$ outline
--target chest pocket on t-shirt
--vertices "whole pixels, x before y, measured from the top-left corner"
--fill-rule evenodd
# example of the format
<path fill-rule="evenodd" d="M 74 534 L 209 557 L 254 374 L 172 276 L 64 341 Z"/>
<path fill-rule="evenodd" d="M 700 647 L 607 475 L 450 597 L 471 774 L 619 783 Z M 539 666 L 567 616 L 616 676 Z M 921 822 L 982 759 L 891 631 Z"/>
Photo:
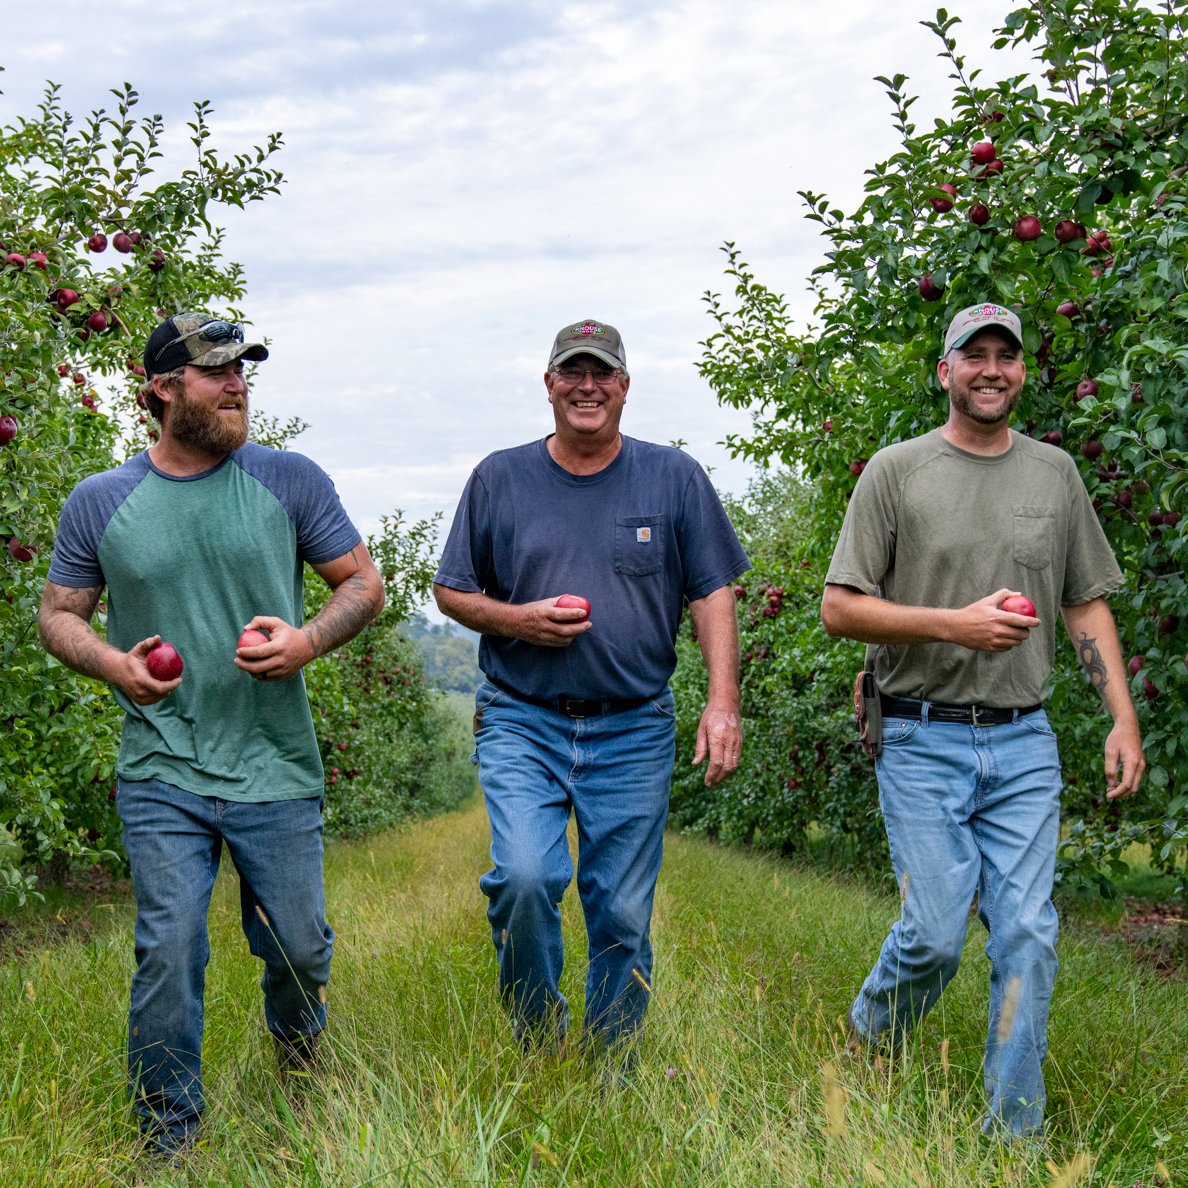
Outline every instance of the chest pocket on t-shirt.
<path fill-rule="evenodd" d="M 1056 541 L 1056 524 L 1055 509 L 1051 507 L 1016 505 L 1013 510 L 1014 540 L 1013 556 L 1015 561 L 1031 569 L 1038 570 L 1046 568 L 1052 562 Z"/>
<path fill-rule="evenodd" d="M 638 577 L 656 574 L 663 568 L 665 543 L 664 515 L 636 517 L 616 517 L 615 540 L 615 572 L 620 575 Z"/>

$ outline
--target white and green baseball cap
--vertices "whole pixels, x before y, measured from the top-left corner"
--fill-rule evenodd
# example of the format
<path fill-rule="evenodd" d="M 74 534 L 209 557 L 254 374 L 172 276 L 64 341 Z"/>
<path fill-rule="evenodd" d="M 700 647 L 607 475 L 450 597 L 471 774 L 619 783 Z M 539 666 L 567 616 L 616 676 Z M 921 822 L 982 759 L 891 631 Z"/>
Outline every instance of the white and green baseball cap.
<path fill-rule="evenodd" d="M 1013 338 L 1019 347 L 1023 347 L 1021 322 L 1019 316 L 1013 311 L 996 304 L 985 303 L 972 306 L 962 310 L 955 315 L 949 325 L 944 344 L 944 354 L 963 345 L 978 332 L 993 327 L 1003 330 Z"/>

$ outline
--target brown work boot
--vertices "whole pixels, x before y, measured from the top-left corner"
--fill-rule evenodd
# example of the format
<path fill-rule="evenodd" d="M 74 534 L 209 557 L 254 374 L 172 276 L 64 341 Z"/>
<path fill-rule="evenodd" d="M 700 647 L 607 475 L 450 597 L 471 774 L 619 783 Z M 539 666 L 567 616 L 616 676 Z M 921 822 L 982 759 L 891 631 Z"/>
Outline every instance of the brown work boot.
<path fill-rule="evenodd" d="M 272 1033 L 279 1071 L 282 1081 L 287 1081 L 290 1077 L 307 1078 L 317 1072 L 318 1064 L 319 1033 L 308 1036 L 284 1037 Z"/>

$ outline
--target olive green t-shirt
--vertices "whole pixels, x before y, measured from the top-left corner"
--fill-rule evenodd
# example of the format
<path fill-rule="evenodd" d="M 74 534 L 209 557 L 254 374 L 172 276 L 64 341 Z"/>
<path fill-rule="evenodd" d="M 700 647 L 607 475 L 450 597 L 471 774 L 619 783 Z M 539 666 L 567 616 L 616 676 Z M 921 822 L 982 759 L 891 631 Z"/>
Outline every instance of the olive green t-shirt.
<path fill-rule="evenodd" d="M 1020 591 L 1034 602 L 1040 623 L 1025 643 L 1005 653 L 980 652 L 947 642 L 918 645 L 869 645 L 867 659 L 884 694 L 951 704 L 1009 708 L 1038 704 L 1054 661 L 1059 607 L 1083 604 L 1120 586 L 1123 577 L 1070 454 L 1012 431 L 1011 449 L 990 458 L 956 448 L 936 430 L 877 452 L 869 462 L 852 495 L 826 580 L 902 605 L 959 609 L 1004 587 Z"/>

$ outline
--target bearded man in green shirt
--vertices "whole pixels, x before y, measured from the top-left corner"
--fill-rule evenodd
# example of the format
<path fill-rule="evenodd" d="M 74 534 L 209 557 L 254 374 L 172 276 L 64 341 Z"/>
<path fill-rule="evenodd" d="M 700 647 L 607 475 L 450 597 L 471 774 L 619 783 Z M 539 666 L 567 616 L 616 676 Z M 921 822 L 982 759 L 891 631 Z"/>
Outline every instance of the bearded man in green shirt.
<path fill-rule="evenodd" d="M 984 1071 L 990 1106 L 984 1129 L 1010 1136 L 1035 1135 L 1042 1130 L 1047 1018 L 1056 969 L 1057 914 L 1051 902 L 1062 784 L 1056 738 L 1039 703 L 1054 660 L 1058 613 L 1115 723 L 1104 745 L 1110 800 L 1135 791 L 1144 767 L 1141 739 L 1114 623 L 1104 595 L 1121 584 L 1121 574 L 1070 454 L 1009 430 L 1026 375 L 1019 317 L 1001 306 L 985 303 L 959 312 L 950 323 L 937 373 L 950 398 L 950 418 L 942 428 L 876 452 L 853 492 L 826 582 L 821 614 L 828 634 L 864 641 L 882 713 L 882 739 L 875 765 L 893 864 L 904 894 L 903 909 L 849 1012 L 852 1034 L 862 1047 L 892 1045 L 932 1007 L 959 966 L 972 896 L 989 935 L 990 1015 Z M 1002 602 L 1021 592 L 1034 603 L 1035 616 L 1007 612 Z"/>
<path fill-rule="evenodd" d="M 243 359 L 267 359 L 263 344 L 245 343 L 241 325 L 185 313 L 163 320 L 144 350 L 146 408 L 161 424 L 160 441 L 117 468 L 82 480 L 64 505 L 40 612 L 41 642 L 73 670 L 109 683 L 125 714 L 117 766 L 117 804 L 136 897 L 136 969 L 130 992 L 128 1065 L 142 1131 L 151 1149 L 174 1158 L 194 1142 L 204 1104 L 201 1063 L 205 970 L 210 952 L 205 919 L 224 844 L 239 873 L 243 928 L 253 953 L 263 959 L 264 1017 L 284 1069 L 309 1070 L 326 1017 L 326 992 L 334 935 L 326 921 L 322 871 L 322 765 L 302 676 L 304 665 L 352 638 L 384 605 L 383 582 L 325 473 L 307 457 L 251 443 Z M 302 586 L 306 561 L 334 591 L 324 608 L 304 625 Z M 157 679 L 146 658 L 163 637 L 179 651 L 185 668 L 171 679 Z M 107 639 L 95 633 L 90 621 L 107 587 Z M 237 647 L 245 627 L 268 632 L 267 642 Z"/>

